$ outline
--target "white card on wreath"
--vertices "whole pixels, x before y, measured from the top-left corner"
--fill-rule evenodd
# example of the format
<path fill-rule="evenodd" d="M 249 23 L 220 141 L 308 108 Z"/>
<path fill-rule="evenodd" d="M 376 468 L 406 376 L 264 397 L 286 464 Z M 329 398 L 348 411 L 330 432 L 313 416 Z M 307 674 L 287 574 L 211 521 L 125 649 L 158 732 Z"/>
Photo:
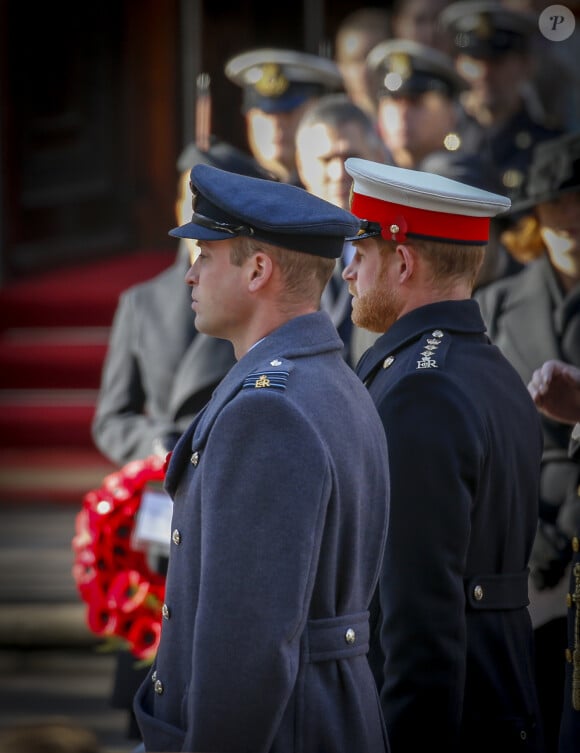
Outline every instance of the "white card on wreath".
<path fill-rule="evenodd" d="M 135 549 L 146 549 L 153 545 L 159 545 L 169 552 L 171 536 L 171 524 L 173 509 L 173 503 L 169 495 L 162 491 L 152 491 L 148 490 L 143 492 L 139 508 L 137 513 L 135 526 L 133 534 L 133 545 Z"/>

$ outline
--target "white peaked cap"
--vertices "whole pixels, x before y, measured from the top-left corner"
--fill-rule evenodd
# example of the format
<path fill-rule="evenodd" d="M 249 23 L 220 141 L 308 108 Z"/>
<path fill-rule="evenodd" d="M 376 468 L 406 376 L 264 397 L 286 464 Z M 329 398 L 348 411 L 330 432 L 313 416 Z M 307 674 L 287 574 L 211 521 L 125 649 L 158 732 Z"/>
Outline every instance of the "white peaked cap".
<path fill-rule="evenodd" d="M 345 163 L 345 169 L 353 179 L 351 210 L 357 217 L 380 226 L 374 234 L 365 231 L 365 235 L 380 234 L 387 239 L 403 242 L 407 236 L 474 245 L 485 245 L 489 240 L 489 219 L 506 211 L 511 207 L 511 199 L 436 174 L 378 163 L 358 158 L 348 158 Z"/>

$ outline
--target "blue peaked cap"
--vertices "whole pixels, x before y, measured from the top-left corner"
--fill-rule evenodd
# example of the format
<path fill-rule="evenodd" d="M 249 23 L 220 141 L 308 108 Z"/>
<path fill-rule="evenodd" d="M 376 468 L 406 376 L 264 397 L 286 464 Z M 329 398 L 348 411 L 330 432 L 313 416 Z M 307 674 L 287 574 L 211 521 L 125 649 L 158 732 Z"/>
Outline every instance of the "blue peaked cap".
<path fill-rule="evenodd" d="M 329 258 L 340 258 L 346 237 L 356 236 L 362 222 L 352 214 L 296 186 L 230 172 L 204 164 L 196 164 L 190 172 L 190 185 L 193 195 L 193 213 L 191 221 L 170 231 L 170 236 L 209 241 L 214 241 L 246 235 L 280 247 Z"/>

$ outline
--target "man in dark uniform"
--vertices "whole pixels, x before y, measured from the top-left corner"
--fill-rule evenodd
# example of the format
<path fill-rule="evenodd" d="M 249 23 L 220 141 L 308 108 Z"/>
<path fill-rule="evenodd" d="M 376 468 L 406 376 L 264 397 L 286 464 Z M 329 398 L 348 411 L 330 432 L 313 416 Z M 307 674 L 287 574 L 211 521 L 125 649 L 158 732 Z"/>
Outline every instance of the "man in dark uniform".
<path fill-rule="evenodd" d="M 190 173 L 194 197 L 192 221 L 172 231 L 178 237 L 198 239 L 200 253 L 187 275 L 197 330 L 232 341 L 237 361 L 174 448 L 167 470 L 165 487 L 175 502 L 162 631 L 155 664 L 137 694 L 134 708 L 147 751 L 272 752 L 316 751 L 381 753 L 389 749 L 376 689 L 367 658 L 369 633 L 368 610 L 380 568 L 388 522 L 389 492 L 385 434 L 369 394 L 342 357 L 342 343 L 327 313 L 320 310 L 320 299 L 347 237 L 357 233 L 360 224 L 353 215 L 295 186 L 236 175 L 199 164 Z"/>
<path fill-rule="evenodd" d="M 209 399 L 214 388 L 235 361 L 230 342 L 196 332 L 191 313 L 189 289 L 183 281 L 195 246 L 181 239 L 174 264 L 152 279 L 133 286 L 122 293 L 114 318 L 92 426 L 93 439 L 101 452 L 118 466 L 156 454 L 164 458 L 195 415 Z M 177 222 L 185 222 L 191 211 L 191 195 L 189 189 L 189 173 L 194 164 L 203 163 L 257 177 L 265 177 L 265 173 L 251 157 L 223 141 L 213 139 L 208 149 L 204 151 L 191 142 L 180 154 L 177 163 L 179 175 L 175 210 Z M 136 666 L 137 660 L 127 651 L 119 651 L 111 701 L 114 708 L 128 709 L 129 714 L 128 737 L 139 737 L 132 713 L 133 697 L 147 670 Z M 166 560 L 164 546 L 149 552 L 150 565 L 160 572 L 165 572 Z"/>
<path fill-rule="evenodd" d="M 271 172 L 282 182 L 301 186 L 295 163 L 295 136 L 297 125 L 305 110 L 311 103 L 324 94 L 342 90 L 343 82 L 340 70 L 335 62 L 324 57 L 300 51 L 276 48 L 258 48 L 236 55 L 226 63 L 225 74 L 229 80 L 241 87 L 243 92 L 242 112 L 244 116 L 248 146 L 253 156 L 262 167 Z"/>
<path fill-rule="evenodd" d="M 469 86 L 455 69 L 453 59 L 443 52 L 413 40 L 393 39 L 382 42 L 372 49 L 366 60 L 376 88 L 378 130 L 396 165 L 403 168 L 421 169 L 421 162 L 430 155 L 441 151 L 456 151 L 461 145 L 457 133 L 460 111 L 459 94 Z"/>
<path fill-rule="evenodd" d="M 115 315 L 103 371 L 92 430 L 94 441 L 102 453 L 118 466 L 156 453 L 164 458 L 193 417 L 208 400 L 213 389 L 234 362 L 233 350 L 229 342 L 197 333 L 191 315 L 189 291 L 183 280 L 196 246 L 182 238 L 173 265 L 152 279 L 131 287 L 122 293 Z M 250 157 L 226 142 L 214 139 L 206 151 L 191 143 L 180 154 L 177 164 L 179 176 L 175 210 L 178 223 L 185 222 L 190 213 L 189 173 L 193 165 L 201 163 L 255 177 L 267 178 L 267 173 Z"/>
<path fill-rule="evenodd" d="M 343 274 L 353 291 L 353 323 L 383 333 L 357 364 L 357 373 L 366 385 L 383 421 L 388 443 L 392 501 L 387 543 L 375 606 L 378 614 L 371 644 L 371 661 L 381 694 L 381 702 L 393 753 L 427 750 L 436 745 L 448 753 L 512 753 L 518 750 L 543 751 L 533 667 L 533 632 L 527 607 L 528 563 L 537 523 L 537 500 L 542 439 L 537 411 L 520 377 L 498 349 L 489 342 L 477 303 L 470 296 L 483 256 L 491 218 L 510 207 L 509 199 L 441 176 L 349 158 L 345 168 L 354 179 L 352 209 L 366 228 L 355 242 L 355 257 Z"/>
<path fill-rule="evenodd" d="M 564 655 L 566 664 L 563 706 L 558 745 L 558 753 L 576 753 L 580 748 L 580 485 L 576 490 L 576 500 L 570 515 L 570 546 L 572 553 L 568 592 L 566 596 L 567 616 L 567 647 Z M 571 459 L 580 465 L 580 368 L 558 360 L 548 360 L 535 370 L 529 383 L 528 388 L 539 410 L 546 416 L 554 421 L 573 425 L 568 452 Z"/>
<path fill-rule="evenodd" d="M 530 40 L 538 31 L 537 19 L 534 15 L 511 9 L 498 0 L 460 0 L 447 6 L 441 13 L 440 22 L 454 40 L 456 69 L 469 84 L 469 88 L 460 96 L 464 112 L 457 128 L 463 150 L 473 154 L 479 154 L 483 161 L 495 167 L 504 192 L 511 197 L 517 195 L 529 165 L 535 144 L 558 135 L 562 131 L 548 124 L 533 83 L 533 63 L 530 53 Z"/>

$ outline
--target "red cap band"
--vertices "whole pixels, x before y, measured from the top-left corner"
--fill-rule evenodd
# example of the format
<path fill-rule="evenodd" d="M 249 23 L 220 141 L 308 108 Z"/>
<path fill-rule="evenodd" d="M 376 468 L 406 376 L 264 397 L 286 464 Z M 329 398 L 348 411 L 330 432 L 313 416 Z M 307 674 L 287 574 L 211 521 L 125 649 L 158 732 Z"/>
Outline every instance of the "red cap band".
<path fill-rule="evenodd" d="M 351 204 L 351 212 L 361 219 L 379 223 L 382 229 L 381 235 L 386 239 L 403 242 L 407 235 L 463 244 L 482 245 L 488 244 L 490 217 L 476 217 L 416 208 L 389 202 L 353 192 Z"/>

